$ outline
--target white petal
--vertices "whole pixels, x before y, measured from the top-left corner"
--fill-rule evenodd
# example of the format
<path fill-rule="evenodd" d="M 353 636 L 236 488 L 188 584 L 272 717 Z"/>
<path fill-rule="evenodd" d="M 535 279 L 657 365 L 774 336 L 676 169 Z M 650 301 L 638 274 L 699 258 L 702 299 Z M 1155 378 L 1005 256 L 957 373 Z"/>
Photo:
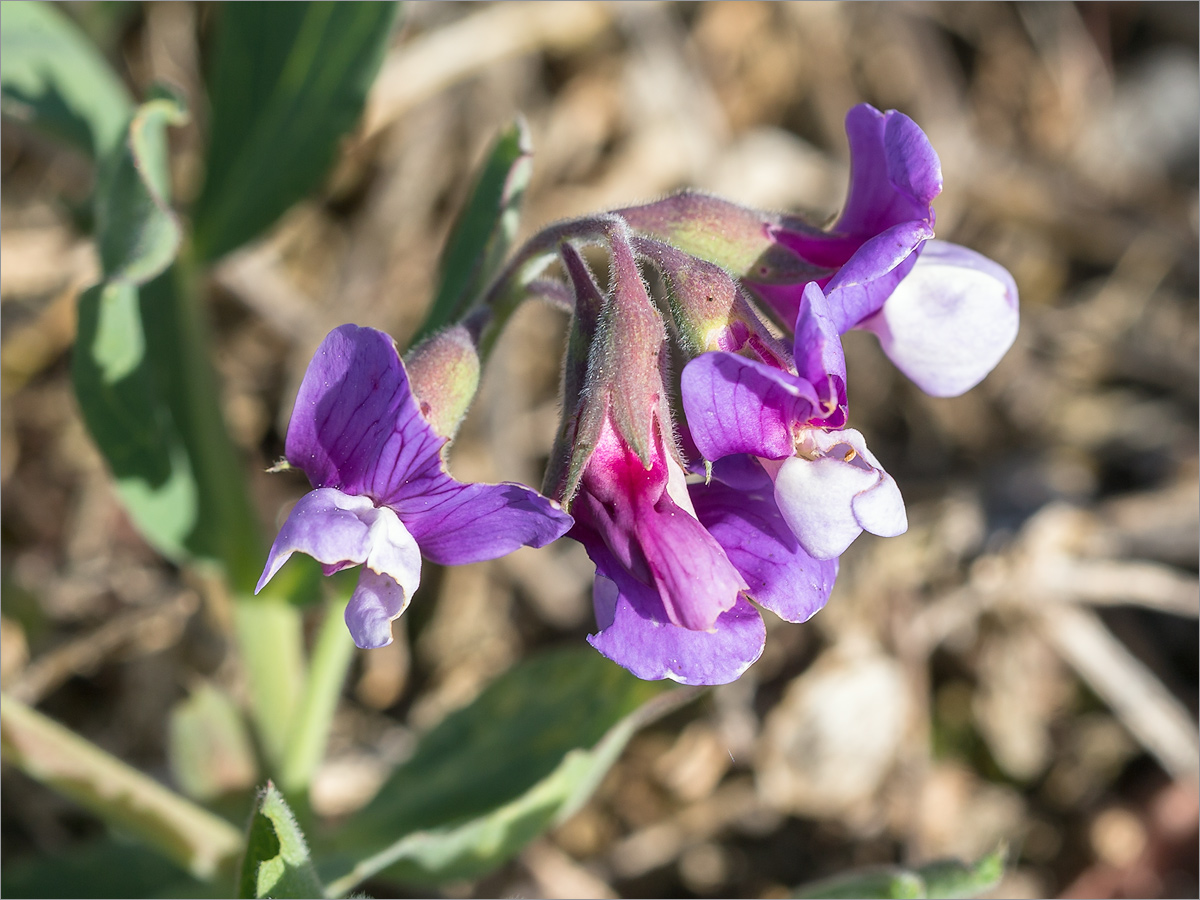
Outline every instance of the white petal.
<path fill-rule="evenodd" d="M 928 240 L 912 270 L 897 286 L 878 313 L 857 326 L 876 333 L 888 358 L 924 391 L 938 397 L 958 396 L 978 384 L 996 365 L 1014 341 L 1019 322 L 1017 285 L 1004 267 L 967 248 L 941 241 Z"/>

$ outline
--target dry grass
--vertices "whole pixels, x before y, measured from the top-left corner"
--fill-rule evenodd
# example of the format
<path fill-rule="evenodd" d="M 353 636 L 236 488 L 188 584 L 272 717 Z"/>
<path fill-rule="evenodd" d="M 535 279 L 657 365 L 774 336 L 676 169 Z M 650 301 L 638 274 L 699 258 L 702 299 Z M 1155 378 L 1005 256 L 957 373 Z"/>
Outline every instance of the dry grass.
<path fill-rule="evenodd" d="M 861 334 L 848 341 L 852 417 L 907 496 L 912 527 L 901 539 L 861 538 L 848 554 L 830 606 L 809 625 L 771 627 L 765 657 L 739 682 L 637 739 L 586 809 L 483 883 L 451 886 L 452 896 L 785 896 L 789 886 L 858 864 L 977 855 L 1008 839 L 1016 858 L 997 896 L 1196 896 L 1198 542 L 1197 22 L 1195 4 L 720 3 L 415 3 L 372 97 L 363 131 L 349 143 L 323 194 L 293 210 L 264 240 L 222 263 L 210 283 L 226 412 L 252 471 L 278 454 L 293 392 L 310 354 L 328 328 L 349 320 L 410 336 L 423 313 L 440 244 L 486 142 L 519 110 L 530 119 L 537 156 L 523 227 L 696 185 L 754 205 L 808 211 L 819 221 L 837 210 L 846 179 L 843 113 L 860 100 L 904 110 L 925 128 L 942 157 L 946 188 L 938 204 L 938 236 L 970 245 L 1007 265 L 1021 287 L 1023 323 L 1015 348 L 981 387 L 954 401 L 921 396 Z M 225 618 L 153 555 L 125 520 L 73 404 L 66 365 L 74 297 L 96 266 L 57 197 L 86 194 L 88 173 L 78 160 L 10 125 L 3 133 L 3 445 L 3 684 L 134 764 L 164 774 L 165 717 L 190 687 L 207 680 L 238 688 Z M 362 801 L 423 730 L 533 647 L 581 639 L 589 626 L 590 564 L 576 546 L 559 546 L 432 577 L 395 645 L 357 663 L 313 802 L 332 812 Z M 530 306 L 513 321 L 452 460 L 460 477 L 538 481 L 555 424 L 562 314 Z M 169 3 L 132 19 L 115 46 L 136 85 L 164 76 L 198 91 L 195 6 Z M 94 829 L 63 803 L 5 771 L 4 859 L 61 849 Z M 303 489 L 298 481 L 255 474 L 255 496 L 267 524 Z M 195 192 L 200 131 L 180 136 L 176 179 L 181 197 Z"/>

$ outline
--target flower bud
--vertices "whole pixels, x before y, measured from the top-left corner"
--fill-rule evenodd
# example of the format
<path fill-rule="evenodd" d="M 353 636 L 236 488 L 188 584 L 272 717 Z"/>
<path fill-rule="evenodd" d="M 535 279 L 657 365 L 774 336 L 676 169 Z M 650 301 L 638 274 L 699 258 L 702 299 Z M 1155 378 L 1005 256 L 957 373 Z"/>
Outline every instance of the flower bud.
<path fill-rule="evenodd" d="M 420 405 L 421 413 L 438 435 L 450 440 L 454 437 L 477 391 L 480 377 L 480 362 L 476 344 L 467 328 L 461 325 L 456 325 L 431 336 L 409 351 L 404 362 L 413 393 Z"/>
<path fill-rule="evenodd" d="M 772 283 L 798 283 L 830 276 L 832 270 L 809 262 L 778 242 L 773 232 L 782 224 L 782 219 L 716 197 L 693 191 L 685 191 L 640 207 L 627 208 L 617 212 L 635 232 L 661 241 L 689 254 L 714 263 L 737 277 Z"/>
<path fill-rule="evenodd" d="M 752 357 L 781 368 L 788 365 L 787 353 L 748 302 L 743 289 L 723 268 L 656 240 L 640 237 L 634 239 L 634 246 L 639 254 L 650 261 L 663 275 L 667 283 L 669 304 L 684 355 L 689 359 L 708 351 L 744 352 Z"/>

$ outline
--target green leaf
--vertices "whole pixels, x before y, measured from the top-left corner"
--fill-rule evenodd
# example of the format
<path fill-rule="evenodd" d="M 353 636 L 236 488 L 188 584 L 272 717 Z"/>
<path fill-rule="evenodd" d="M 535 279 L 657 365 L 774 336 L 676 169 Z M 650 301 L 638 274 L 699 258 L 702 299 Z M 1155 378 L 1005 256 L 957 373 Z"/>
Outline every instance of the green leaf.
<path fill-rule="evenodd" d="M 269 782 L 260 795 L 248 829 L 247 843 L 239 880 L 238 898 L 318 898 L 324 896 L 324 889 L 314 870 L 305 839 L 290 809 L 277 789 Z"/>
<path fill-rule="evenodd" d="M 200 260 L 212 260 L 257 236 L 320 181 L 332 163 L 339 139 L 357 123 L 369 88 L 382 62 L 397 9 L 396 3 L 279 2 L 223 3 L 209 80 L 212 117 L 206 181 L 194 213 L 196 250 Z"/>
<path fill-rule="evenodd" d="M 113 471 L 118 492 L 139 532 L 162 554 L 179 563 L 214 563 L 221 567 L 235 595 L 236 624 L 249 674 L 253 709 L 263 747 L 274 764 L 282 758 L 304 674 L 300 613 L 287 602 L 306 593 L 320 572 L 315 563 L 294 565 L 256 599 L 251 596 L 263 563 L 265 547 L 243 477 L 244 463 L 228 436 L 219 402 L 219 388 L 209 357 L 209 327 L 200 304 L 196 273 L 187 259 L 174 261 L 182 234 L 170 209 L 166 127 L 182 117 L 182 107 L 170 98 L 157 98 L 142 106 L 129 125 L 129 138 L 102 164 L 97 193 L 98 240 L 107 281 L 80 296 L 78 331 L 72 367 L 76 393 L 86 424 Z"/>
<path fill-rule="evenodd" d="M 992 889 L 998 884 L 1004 873 L 1007 856 L 1007 846 L 1003 844 L 971 866 L 956 860 L 937 861 L 920 867 L 919 873 L 926 885 L 926 896 L 930 898 L 950 898 L 973 897 Z"/>
<path fill-rule="evenodd" d="M 200 880 L 212 879 L 231 866 L 243 840 L 234 826 L 172 791 L 60 725 L 6 695 L 0 701 L 0 747 L 4 761 L 82 805 L 110 825 L 129 832 Z"/>
<path fill-rule="evenodd" d="M 487 688 L 473 704 L 453 714 L 425 737 L 413 758 L 394 773 L 370 805 L 345 825 L 337 840 L 337 848 L 353 858 L 372 853 L 329 887 L 331 895 L 342 894 L 381 870 L 400 880 L 428 883 L 481 874 L 509 858 L 537 834 L 574 812 L 590 795 L 636 729 L 696 694 L 684 689 L 665 691 L 661 683 L 643 682 L 591 651 L 571 650 L 546 654 L 515 667 Z"/>
<path fill-rule="evenodd" d="M 76 393 L 86 424 L 112 468 L 119 493 L 132 518 L 151 544 L 168 558 L 178 561 L 186 557 L 185 541 L 193 529 L 199 509 L 199 493 L 190 461 L 170 409 L 165 405 L 145 355 L 150 342 L 146 338 L 138 286 L 167 268 L 179 248 L 180 228 L 170 210 L 166 127 L 181 122 L 186 113 L 176 100 L 162 97 L 139 107 L 128 126 L 128 140 L 113 147 L 110 156 L 102 162 L 96 197 L 97 240 L 107 281 L 81 294 L 75 352 L 72 367 Z"/>
<path fill-rule="evenodd" d="M 871 869 L 842 874 L 801 887 L 793 896 L 799 898 L 827 898 L 833 900 L 860 898 L 883 898 L 887 900 L 904 900 L 927 897 L 925 884 L 916 873 L 898 868 L 890 869 Z"/>
<path fill-rule="evenodd" d="M 439 286 L 430 310 L 414 342 L 459 320 L 499 269 L 515 237 L 519 220 L 519 207 L 532 172 L 532 149 L 527 125 L 521 117 L 500 134 L 488 153 L 482 169 L 449 236 L 439 264 Z"/>
<path fill-rule="evenodd" d="M 176 781 L 186 794 L 198 800 L 208 800 L 229 792 L 252 787 L 257 777 L 257 766 L 252 745 L 239 709 L 229 695 L 212 684 L 202 683 L 190 695 L 171 710 L 168 725 L 168 761 Z"/>
<path fill-rule="evenodd" d="M 115 73 L 78 28 L 49 2 L 5 2 L 0 5 L 0 106 L 6 114 L 75 144 L 95 158 L 106 157 L 122 137 L 134 104 Z"/>
<path fill-rule="evenodd" d="M 72 370 L 76 394 L 86 424 L 112 470 L 119 496 L 140 531 L 157 551 L 177 562 L 188 557 L 187 541 L 194 528 L 199 509 L 198 488 L 190 460 L 170 410 L 163 401 L 145 356 L 146 338 L 142 323 L 138 288 L 128 283 L 99 284 L 80 295 L 78 327 Z"/>
<path fill-rule="evenodd" d="M 117 152 L 103 163 L 97 189 L 95 214 L 99 253 L 105 279 L 143 284 L 164 271 L 174 259 L 181 243 L 182 230 L 170 206 L 169 151 L 166 132 L 169 125 L 183 124 L 188 117 L 181 99 L 165 94 L 141 105 L 130 122 L 127 139 Z"/>
<path fill-rule="evenodd" d="M 88 897 L 218 897 L 228 894 L 228 886 L 197 881 L 180 868 L 141 845 L 109 837 L 103 838 L 50 855 L 27 859 L 6 860 L 0 875 L 0 893 L 7 897 L 41 898 Z"/>
<path fill-rule="evenodd" d="M 877 867 L 844 873 L 802 886 L 792 895 L 798 898 L 901 898 L 967 898 L 976 896 L 993 888 L 999 883 L 1004 871 L 1007 849 L 1002 845 L 973 865 L 954 860 L 937 861 L 912 869 L 897 867 Z"/>

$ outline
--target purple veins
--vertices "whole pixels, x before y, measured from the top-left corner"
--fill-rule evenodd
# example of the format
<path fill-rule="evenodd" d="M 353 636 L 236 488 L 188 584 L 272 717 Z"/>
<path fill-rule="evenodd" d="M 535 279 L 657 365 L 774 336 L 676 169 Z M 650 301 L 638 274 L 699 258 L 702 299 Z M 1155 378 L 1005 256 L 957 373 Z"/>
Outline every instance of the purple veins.
<path fill-rule="evenodd" d="M 403 613 L 420 581 L 421 556 L 441 564 L 462 564 L 496 558 L 524 545 L 541 547 L 568 531 L 573 521 L 556 503 L 521 485 L 461 483 L 447 473 L 441 452 L 448 439 L 438 435 L 423 416 L 391 337 L 374 329 L 345 324 L 330 333 L 313 356 L 298 393 L 286 440 L 286 461 L 305 472 L 314 488 L 297 503 L 273 544 L 257 590 L 261 589 L 295 551 L 319 560 L 326 574 L 359 564 L 364 566 L 344 618 L 358 647 L 376 648 L 392 642 L 390 622 Z"/>

